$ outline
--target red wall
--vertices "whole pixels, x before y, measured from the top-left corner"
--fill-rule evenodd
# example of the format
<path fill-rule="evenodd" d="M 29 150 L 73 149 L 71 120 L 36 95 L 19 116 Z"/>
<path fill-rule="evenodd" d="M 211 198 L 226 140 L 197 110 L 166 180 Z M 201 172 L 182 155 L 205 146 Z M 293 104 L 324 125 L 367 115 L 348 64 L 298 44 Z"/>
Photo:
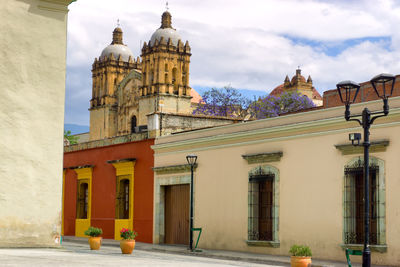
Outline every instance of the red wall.
<path fill-rule="evenodd" d="M 375 100 L 381 99 L 379 98 L 378 98 L 370 82 L 364 82 L 360 84 L 361 87 L 355 102 L 357 103 Z M 338 106 L 342 106 L 344 105 L 341 101 L 338 93 L 336 89 L 332 89 L 334 90 L 329 90 L 324 92 L 323 97 L 323 102 L 324 108 L 328 108 Z M 400 75 L 397 75 L 392 97 L 399 96 L 400 96 Z M 382 88 L 378 86 L 378 90 L 382 93 Z M 390 105 L 390 97 L 389 99 L 389 107 Z"/>
<path fill-rule="evenodd" d="M 130 158 L 135 158 L 136 162 L 134 170 L 134 215 L 133 222 L 135 230 L 138 232 L 137 241 L 142 242 L 152 243 L 153 215 L 153 193 L 154 179 L 152 167 L 154 166 L 153 150 L 149 147 L 154 144 L 154 139 L 149 140 L 139 141 L 72 152 L 64 153 L 64 167 L 66 170 L 65 182 L 64 219 L 64 235 L 75 235 L 76 202 L 77 180 L 76 174 L 74 170 L 67 168 L 86 165 L 94 165 L 92 177 L 92 188 L 91 225 L 103 228 L 103 238 L 114 238 L 115 199 L 116 191 L 116 177 L 115 168 L 106 161 Z"/>

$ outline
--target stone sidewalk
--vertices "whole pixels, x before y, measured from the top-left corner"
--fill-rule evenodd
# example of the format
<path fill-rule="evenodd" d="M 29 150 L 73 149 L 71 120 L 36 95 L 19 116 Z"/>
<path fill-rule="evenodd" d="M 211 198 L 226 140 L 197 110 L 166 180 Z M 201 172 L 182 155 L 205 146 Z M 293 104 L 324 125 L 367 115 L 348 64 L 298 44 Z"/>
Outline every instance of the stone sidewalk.
<path fill-rule="evenodd" d="M 180 255 L 192 255 L 192 256 L 227 260 L 269 265 L 272 266 L 290 266 L 290 256 L 281 256 L 261 254 L 218 250 L 203 250 L 192 252 L 188 250 L 187 246 L 156 244 L 152 244 L 136 242 L 135 250 L 166 253 Z M 339 266 L 343 267 L 348 265 L 345 261 L 340 262 L 319 260 L 312 258 L 312 265 L 318 267 Z M 69 246 L 72 244 L 79 244 L 88 246 L 87 238 L 74 237 L 70 236 L 65 236 L 62 245 Z M 108 239 L 103 239 L 102 247 L 119 247 L 119 241 Z M 355 263 L 352 262 L 352 266 L 357 267 L 361 266 L 361 264 Z M 345 256 L 343 252 L 343 259 L 345 260 Z"/>

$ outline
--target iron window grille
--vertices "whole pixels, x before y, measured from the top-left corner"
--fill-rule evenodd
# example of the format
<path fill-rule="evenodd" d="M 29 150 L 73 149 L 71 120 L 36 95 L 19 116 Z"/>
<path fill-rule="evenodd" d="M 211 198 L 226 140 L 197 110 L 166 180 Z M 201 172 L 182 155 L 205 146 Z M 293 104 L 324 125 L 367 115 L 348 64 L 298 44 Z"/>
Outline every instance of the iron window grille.
<path fill-rule="evenodd" d="M 365 235 L 364 232 L 364 189 L 363 162 L 360 160 L 353 165 L 345 168 L 344 202 L 344 221 L 345 225 L 344 238 L 344 244 L 363 244 Z M 369 179 L 370 183 L 370 222 L 370 244 L 374 245 L 378 244 L 380 239 L 379 237 L 378 224 L 380 220 L 378 209 L 379 204 L 378 183 L 378 179 L 379 167 L 375 165 L 369 165 L 369 171 L 370 175 Z"/>
<path fill-rule="evenodd" d="M 249 177 L 249 225 L 248 238 L 249 240 L 264 241 L 273 241 L 274 207 L 274 179 L 275 177 L 273 173 L 265 173 L 261 167 Z"/>

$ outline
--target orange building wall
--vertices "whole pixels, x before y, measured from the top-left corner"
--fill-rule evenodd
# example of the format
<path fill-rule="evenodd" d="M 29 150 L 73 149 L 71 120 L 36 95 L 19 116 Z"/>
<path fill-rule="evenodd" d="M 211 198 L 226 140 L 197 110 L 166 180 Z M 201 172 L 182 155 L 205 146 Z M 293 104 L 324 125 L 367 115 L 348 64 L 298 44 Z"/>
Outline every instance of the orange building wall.
<path fill-rule="evenodd" d="M 77 177 L 75 171 L 67 168 L 78 166 L 89 165 L 94 165 L 92 177 L 92 190 L 91 225 L 103 228 L 103 238 L 114 238 L 115 199 L 116 191 L 116 179 L 115 168 L 106 161 L 130 158 L 135 158 L 136 162 L 134 170 L 134 214 L 133 219 L 134 229 L 138 232 L 137 241 L 142 242 L 152 243 L 153 209 L 153 190 L 154 180 L 152 167 L 154 166 L 153 150 L 149 147 L 154 144 L 154 139 L 146 140 L 115 145 L 72 152 L 64 153 L 64 167 L 66 170 L 65 183 L 64 222 L 64 235 L 75 235 Z"/>

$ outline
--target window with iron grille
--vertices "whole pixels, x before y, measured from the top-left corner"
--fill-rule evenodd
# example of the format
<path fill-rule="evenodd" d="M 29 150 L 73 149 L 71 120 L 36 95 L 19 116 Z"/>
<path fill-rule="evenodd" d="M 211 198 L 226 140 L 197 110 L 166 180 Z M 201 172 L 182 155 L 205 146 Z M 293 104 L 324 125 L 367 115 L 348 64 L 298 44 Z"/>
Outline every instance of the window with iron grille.
<path fill-rule="evenodd" d="M 117 182 L 116 203 L 116 218 L 119 219 L 129 219 L 130 201 L 131 196 L 130 193 L 130 175 L 122 175 L 117 177 Z"/>
<path fill-rule="evenodd" d="M 87 219 L 88 214 L 89 196 L 88 180 L 84 179 L 85 180 L 78 180 L 77 197 L 77 210 L 76 208 L 77 213 L 76 218 L 79 219 Z"/>
<path fill-rule="evenodd" d="M 248 241 L 273 241 L 278 242 L 278 187 L 279 178 L 277 169 L 269 166 L 259 166 L 251 171 L 249 174 L 249 189 L 248 194 L 249 198 L 248 205 L 249 203 L 248 218 Z"/>
<path fill-rule="evenodd" d="M 364 177 L 363 173 L 364 163 L 360 158 L 345 167 L 344 194 L 343 202 L 344 204 L 344 232 L 343 234 L 344 244 L 363 244 L 365 236 L 364 233 L 364 212 L 365 208 L 364 203 Z M 383 163 L 379 167 L 377 159 L 372 159 L 369 168 L 369 182 L 370 186 L 369 191 L 370 202 L 369 211 L 370 234 L 369 239 L 371 245 L 376 245 L 385 244 L 385 231 L 384 227 L 385 221 L 385 189 L 383 173 Z"/>

